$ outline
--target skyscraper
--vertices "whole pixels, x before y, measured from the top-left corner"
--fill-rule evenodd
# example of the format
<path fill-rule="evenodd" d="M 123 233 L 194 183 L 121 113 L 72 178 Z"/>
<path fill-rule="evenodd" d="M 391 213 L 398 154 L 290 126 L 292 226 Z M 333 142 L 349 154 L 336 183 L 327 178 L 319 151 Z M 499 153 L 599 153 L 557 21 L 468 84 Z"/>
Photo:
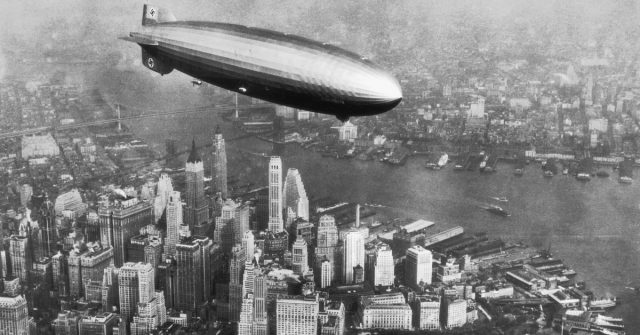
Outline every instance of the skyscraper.
<path fill-rule="evenodd" d="M 244 236 L 241 242 L 242 244 L 242 248 L 245 254 L 247 261 L 252 261 L 254 257 L 255 247 L 255 240 L 254 235 L 252 231 L 247 231 L 244 235 Z"/>
<path fill-rule="evenodd" d="M 292 253 L 293 259 L 292 264 L 293 270 L 295 274 L 302 274 L 306 272 L 309 268 L 308 263 L 308 254 L 307 245 L 304 239 L 298 236 L 292 247 Z"/>
<path fill-rule="evenodd" d="M 230 270 L 229 293 L 229 321 L 239 321 L 240 315 L 240 308 L 242 304 L 243 282 L 243 277 L 246 258 L 242 248 L 240 244 L 234 246 L 232 252 L 232 257 L 230 261 L 229 272 Z"/>
<path fill-rule="evenodd" d="M 28 274 L 32 267 L 33 260 L 28 238 L 24 236 L 14 235 L 10 237 L 9 252 L 11 263 L 12 275 L 20 279 L 23 284 L 28 283 Z"/>
<path fill-rule="evenodd" d="M 22 295 L 13 297 L 0 296 L 0 332 L 4 334 L 27 335 L 29 334 L 28 320 L 29 318 L 26 299 Z"/>
<path fill-rule="evenodd" d="M 209 221 L 209 214 L 208 203 L 205 197 L 204 190 L 204 169 L 202 160 L 197 151 L 195 140 L 193 140 L 190 154 L 187 160 L 185 173 L 186 179 L 186 203 L 184 215 L 186 224 L 191 228 L 193 228 Z"/>
<path fill-rule="evenodd" d="M 239 213 L 238 208 L 240 206 L 230 199 L 226 199 L 221 207 L 220 216 L 215 218 L 214 238 L 214 242 L 222 247 L 222 250 L 226 253 L 230 252 L 235 243 L 235 234 L 238 230 L 235 226 L 235 216 Z"/>
<path fill-rule="evenodd" d="M 131 320 L 139 303 L 147 303 L 155 297 L 155 283 L 154 276 L 155 272 L 153 268 L 150 264 L 142 263 L 125 263 L 119 270 L 118 276 L 119 292 L 120 315 L 127 321 Z"/>
<path fill-rule="evenodd" d="M 253 300 L 253 296 L 254 295 L 250 294 L 244 298 L 242 303 L 240 317 L 238 325 L 238 335 L 252 335 L 253 317 L 253 310 L 254 304 Z"/>
<path fill-rule="evenodd" d="M 325 259 L 329 261 L 332 267 L 331 275 L 332 277 L 330 282 L 333 282 L 337 276 L 337 272 L 336 261 L 338 260 L 337 253 L 338 238 L 339 238 L 338 230 L 336 226 L 334 217 L 329 215 L 324 215 L 320 217 L 317 230 L 317 245 L 315 249 L 315 266 L 314 270 L 317 272 L 322 273 L 322 268 L 321 270 L 322 263 Z"/>
<path fill-rule="evenodd" d="M 288 296 L 278 295 L 276 303 L 276 326 L 278 335 L 317 335 L 318 314 L 319 310 L 318 296 L 311 297 L 293 296 Z"/>
<path fill-rule="evenodd" d="M 363 268 L 365 259 L 364 240 L 362 234 L 356 230 L 352 230 L 347 232 L 344 238 L 343 265 L 343 283 L 348 284 L 354 282 L 354 268 L 359 265 Z"/>
<path fill-rule="evenodd" d="M 325 288 L 331 286 L 333 278 L 333 266 L 329 260 L 325 258 L 321 263 L 320 270 L 320 286 L 321 288 Z"/>
<path fill-rule="evenodd" d="M 81 268 L 81 291 L 83 291 L 87 284 L 91 281 L 95 281 L 102 282 L 104 271 L 111 263 L 113 259 L 113 249 L 109 246 L 101 250 L 97 250 L 82 254 L 80 258 Z"/>
<path fill-rule="evenodd" d="M 103 247 L 110 246 L 114 247 L 114 265 L 118 267 L 122 266 L 127 260 L 126 255 L 127 247 L 132 237 L 139 234 L 141 228 L 153 223 L 153 209 L 151 205 L 145 202 L 141 202 L 136 198 L 122 198 L 102 203 L 98 209 L 100 228 L 101 243 Z"/>
<path fill-rule="evenodd" d="M 175 257 L 176 250 L 176 246 L 179 240 L 179 227 L 183 225 L 183 212 L 182 203 L 179 191 L 172 191 L 169 196 L 166 208 L 166 237 L 164 250 L 165 258 L 170 257 Z"/>
<path fill-rule="evenodd" d="M 375 262 L 374 269 L 374 278 L 373 282 L 374 286 L 382 285 L 383 286 L 389 286 L 393 285 L 394 281 L 394 262 L 391 250 L 388 245 L 384 244 L 377 249 Z"/>
<path fill-rule="evenodd" d="M 160 219 L 168 203 L 170 194 L 173 192 L 173 187 L 171 178 L 165 173 L 162 173 L 158 181 L 157 185 L 157 189 L 156 196 L 154 200 L 154 215 L 156 224 Z"/>
<path fill-rule="evenodd" d="M 214 194 L 220 193 L 221 197 L 225 200 L 228 196 L 227 185 L 227 161 L 225 145 L 225 141 L 220 130 L 219 125 L 216 129 L 214 136 L 213 143 L 211 174 L 213 186 L 212 187 Z"/>
<path fill-rule="evenodd" d="M 235 215 L 234 224 L 234 243 L 241 243 L 244 236 L 246 232 L 250 230 L 250 203 L 242 203 L 237 206 Z"/>
<path fill-rule="evenodd" d="M 282 202 L 282 163 L 281 158 L 277 156 L 273 156 L 270 160 L 269 165 L 269 213 L 268 230 L 277 233 L 284 231 L 282 213 L 283 209 Z"/>
<path fill-rule="evenodd" d="M 405 275 L 406 285 L 414 288 L 418 286 L 420 282 L 427 284 L 431 284 L 432 280 L 432 253 L 428 250 L 420 246 L 415 246 L 408 249 L 406 253 L 405 268 Z"/>
<path fill-rule="evenodd" d="M 254 282 L 253 293 L 254 299 L 252 335 L 267 335 L 268 331 L 267 322 L 267 310 L 266 301 L 268 292 L 267 277 L 260 269 L 256 269 L 254 277 Z"/>
<path fill-rule="evenodd" d="M 210 255 L 212 243 L 209 238 L 201 236 L 193 236 L 183 239 L 176 247 L 176 265 L 177 263 L 176 278 L 175 306 L 180 309 L 190 311 L 194 311 L 204 302 L 209 298 L 213 284 L 213 280 L 210 269 Z"/>
<path fill-rule="evenodd" d="M 284 209 L 286 213 L 292 213 L 292 217 L 287 216 L 287 225 L 291 224 L 296 218 L 301 218 L 305 220 L 309 220 L 309 203 L 305 189 L 300 175 L 297 169 L 293 168 L 289 168 L 285 180 L 283 198 Z"/>

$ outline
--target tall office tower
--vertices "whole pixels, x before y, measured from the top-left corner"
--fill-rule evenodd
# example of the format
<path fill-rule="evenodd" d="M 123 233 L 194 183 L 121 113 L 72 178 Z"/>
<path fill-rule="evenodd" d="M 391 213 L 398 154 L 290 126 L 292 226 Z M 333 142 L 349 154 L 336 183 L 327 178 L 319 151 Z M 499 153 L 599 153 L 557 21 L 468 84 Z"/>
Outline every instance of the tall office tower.
<path fill-rule="evenodd" d="M 235 217 L 233 225 L 234 235 L 234 243 L 241 243 L 244 236 L 246 232 L 250 230 L 250 221 L 251 207 L 249 203 L 239 203 L 236 209 Z"/>
<path fill-rule="evenodd" d="M 11 262 L 11 268 L 13 276 L 18 277 L 23 284 L 28 282 L 28 274 L 32 267 L 32 262 L 33 264 L 31 249 L 29 245 L 29 239 L 24 236 L 11 235 L 9 242 L 9 254 Z"/>
<path fill-rule="evenodd" d="M 373 282 L 374 286 L 392 286 L 394 283 L 394 260 L 392 255 L 392 251 L 387 244 L 383 244 L 377 249 L 374 268 L 374 278 Z"/>
<path fill-rule="evenodd" d="M 156 223 L 160 220 L 166 208 L 170 196 L 173 191 L 172 181 L 168 174 L 162 173 L 158 181 L 157 185 L 157 189 L 156 196 L 154 200 L 154 218 Z"/>
<path fill-rule="evenodd" d="M 244 235 L 241 242 L 242 244 L 242 248 L 244 252 L 247 262 L 253 262 L 255 249 L 255 242 L 254 235 L 252 231 L 247 231 Z"/>
<path fill-rule="evenodd" d="M 68 271 L 67 262 L 67 258 L 62 252 L 58 251 L 58 253 L 52 257 L 52 273 L 53 287 L 59 297 L 65 297 L 69 295 L 69 287 L 67 269 Z"/>
<path fill-rule="evenodd" d="M 28 184 L 24 184 L 20 186 L 19 191 L 20 199 L 20 203 L 22 207 L 26 207 L 30 200 L 31 200 L 31 196 L 33 195 L 33 187 Z"/>
<path fill-rule="evenodd" d="M 254 299 L 252 335 L 268 335 L 267 313 L 266 302 L 268 292 L 267 277 L 260 269 L 256 269 L 254 277 L 253 295 Z"/>
<path fill-rule="evenodd" d="M 278 335 L 317 335 L 317 329 L 319 306 L 317 293 L 314 297 L 289 296 L 278 295 L 276 303 L 276 326 Z"/>
<path fill-rule="evenodd" d="M 164 297 L 162 292 L 156 291 L 152 299 L 148 302 L 140 302 L 137 306 L 137 313 L 130 325 L 131 329 L 131 334 L 134 335 L 141 334 L 139 335 L 149 334 L 150 332 L 166 322 L 166 307 L 164 301 Z"/>
<path fill-rule="evenodd" d="M 204 190 L 204 169 L 202 160 L 197 151 L 195 140 L 193 140 L 190 154 L 187 160 L 185 173 L 186 179 L 186 204 L 184 214 L 185 218 L 185 222 L 191 229 L 209 221 L 209 214 L 208 203 L 205 197 Z"/>
<path fill-rule="evenodd" d="M 359 265 L 361 268 L 365 264 L 364 249 L 364 240 L 362 234 L 357 230 L 353 229 L 346 233 L 344 240 L 343 263 L 343 283 L 350 284 L 354 282 L 354 268 Z"/>
<path fill-rule="evenodd" d="M 291 224 L 296 218 L 301 218 L 308 221 L 309 219 L 309 201 L 300 175 L 297 169 L 293 168 L 289 168 L 285 179 L 283 197 L 284 209 L 286 213 L 292 213 L 292 216 L 287 216 L 287 225 Z"/>
<path fill-rule="evenodd" d="M 243 299 L 241 308 L 240 317 L 238 325 L 238 335 L 252 335 L 253 315 L 253 305 L 254 303 L 252 294 L 250 294 Z"/>
<path fill-rule="evenodd" d="M 210 255 L 212 246 L 212 242 L 209 238 L 201 236 L 193 236 L 182 240 L 177 244 L 176 253 L 176 279 L 175 302 L 176 308 L 189 311 L 196 311 L 197 308 L 210 297 L 213 278 L 212 279 L 210 268 Z"/>
<path fill-rule="evenodd" d="M 114 247 L 114 265 L 120 268 L 127 260 L 126 255 L 127 247 L 131 238 L 139 233 L 141 228 L 153 223 L 153 209 L 151 205 L 145 202 L 141 202 L 136 198 L 121 198 L 110 201 L 101 203 L 98 212 L 100 223 L 100 227 L 101 243 L 103 247 L 110 246 Z"/>
<path fill-rule="evenodd" d="M 333 279 L 333 265 L 329 260 L 325 258 L 321 263 L 320 270 L 320 286 L 321 288 L 325 288 L 331 286 Z"/>
<path fill-rule="evenodd" d="M 82 285 L 80 291 L 85 293 L 84 289 L 89 282 L 93 281 L 102 282 L 104 274 L 104 270 L 110 265 L 113 260 L 113 248 L 108 247 L 104 249 L 85 253 L 80 256 L 81 272 L 81 281 Z"/>
<path fill-rule="evenodd" d="M 232 256 L 230 262 L 229 273 L 230 271 L 229 292 L 229 321 L 239 321 L 240 311 L 240 307 L 242 303 L 243 283 L 243 277 L 246 258 L 241 246 L 239 245 L 235 245 L 232 251 Z"/>
<path fill-rule="evenodd" d="M 78 326 L 79 334 L 102 335 L 110 335 L 114 334 L 113 330 L 118 324 L 120 320 L 117 314 L 106 312 L 99 314 L 95 316 L 89 316 L 89 315 L 81 317 Z"/>
<path fill-rule="evenodd" d="M 172 309 L 175 307 L 175 302 L 177 275 L 177 265 L 175 259 L 166 259 L 165 261 L 159 264 L 157 268 L 156 283 L 156 288 L 164 293 L 166 307 Z"/>
<path fill-rule="evenodd" d="M 243 287 L 242 290 L 242 297 L 245 298 L 249 294 L 253 294 L 254 280 L 255 274 L 257 270 L 254 265 L 250 260 L 246 260 L 244 270 L 242 282 Z"/>
<path fill-rule="evenodd" d="M 317 230 L 317 245 L 315 249 L 315 262 L 314 270 L 321 273 L 321 266 L 323 261 L 327 259 L 333 267 L 331 273 L 332 277 L 330 281 L 332 282 L 336 279 L 337 275 L 336 260 L 337 262 L 337 248 L 339 236 L 334 217 L 329 215 L 324 215 L 320 217 Z"/>
<path fill-rule="evenodd" d="M 431 284 L 432 280 L 432 253 L 428 250 L 420 246 L 415 246 L 408 249 L 406 253 L 405 268 L 405 277 L 406 285 L 414 288 L 419 286 L 421 282 L 425 284 Z"/>
<path fill-rule="evenodd" d="M 169 195 L 166 207 L 166 234 L 164 256 L 166 258 L 175 257 L 176 250 L 176 246 L 179 241 L 179 229 L 183 224 L 183 211 L 181 198 L 179 191 L 172 191 Z"/>
<path fill-rule="evenodd" d="M 4 334 L 25 335 L 29 334 L 28 320 L 29 318 L 26 298 L 22 296 L 8 297 L 4 296 L 0 296 L 0 331 Z"/>
<path fill-rule="evenodd" d="M 120 314 L 126 321 L 130 321 L 135 313 L 138 303 L 147 303 L 155 297 L 155 283 L 154 276 L 155 272 L 153 268 L 150 264 L 142 263 L 125 263 L 119 270 L 118 277 Z"/>
<path fill-rule="evenodd" d="M 219 125 L 216 129 L 213 140 L 213 144 L 211 174 L 213 184 L 212 187 L 215 195 L 219 193 L 224 200 L 228 197 L 227 182 L 227 161 L 225 145 L 225 141 L 220 130 Z"/>
<path fill-rule="evenodd" d="M 441 310 L 441 296 L 418 296 L 414 301 L 414 326 L 420 330 L 439 330 L 441 326 L 440 318 Z"/>
<path fill-rule="evenodd" d="M 81 257 L 86 251 L 81 252 L 81 251 L 77 249 L 72 249 L 69 253 L 67 260 L 67 269 L 69 288 L 69 295 L 73 297 L 78 297 L 82 295 L 81 265 Z"/>
<path fill-rule="evenodd" d="M 56 251 L 56 231 L 55 214 L 54 205 L 45 194 L 45 198 L 39 209 L 40 214 L 38 222 L 38 225 L 41 231 L 42 237 L 42 244 L 40 248 L 44 251 L 44 257 L 50 257 L 54 255 Z"/>
<path fill-rule="evenodd" d="M 162 259 L 163 247 L 162 238 L 155 236 L 147 236 L 148 243 L 144 246 L 144 262 L 152 264 L 154 268 L 160 263 Z"/>
<path fill-rule="evenodd" d="M 284 230 L 282 214 L 283 210 L 282 201 L 282 163 L 281 158 L 277 156 L 270 157 L 269 168 L 269 215 L 268 228 L 271 232 L 278 233 Z"/>
<path fill-rule="evenodd" d="M 234 232 L 235 234 L 235 217 L 238 212 L 238 205 L 231 198 L 224 201 L 221 207 L 220 216 L 215 218 L 214 241 L 217 244 L 221 246 L 225 253 L 230 252 L 235 243 Z"/>
<path fill-rule="evenodd" d="M 101 291 L 102 289 L 101 298 L 102 310 L 106 312 L 116 310 L 119 306 L 119 285 L 118 280 L 119 270 L 113 266 L 110 266 L 104 270 L 103 276 L 101 284 Z"/>
<path fill-rule="evenodd" d="M 80 317 L 78 313 L 74 311 L 59 311 L 57 318 L 53 322 L 54 334 L 59 335 L 74 335 L 78 334 L 78 324 Z"/>
<path fill-rule="evenodd" d="M 309 266 L 308 265 L 308 251 L 306 242 L 302 237 L 298 236 L 292 247 L 292 254 L 293 258 L 292 263 L 292 267 L 295 274 L 302 274 L 308 271 Z"/>

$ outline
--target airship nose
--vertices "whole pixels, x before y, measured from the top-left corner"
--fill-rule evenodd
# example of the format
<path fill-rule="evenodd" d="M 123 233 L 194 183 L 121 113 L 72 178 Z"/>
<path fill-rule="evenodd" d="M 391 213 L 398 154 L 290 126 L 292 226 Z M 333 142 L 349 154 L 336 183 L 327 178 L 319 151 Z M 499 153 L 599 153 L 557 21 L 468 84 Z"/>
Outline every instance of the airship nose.
<path fill-rule="evenodd" d="M 400 86 L 398 82 L 394 77 L 387 73 L 380 73 L 375 80 L 373 80 L 369 83 L 372 92 L 376 92 L 373 95 L 375 100 L 387 104 L 395 102 L 394 106 L 400 102 L 402 98 L 402 91 Z"/>

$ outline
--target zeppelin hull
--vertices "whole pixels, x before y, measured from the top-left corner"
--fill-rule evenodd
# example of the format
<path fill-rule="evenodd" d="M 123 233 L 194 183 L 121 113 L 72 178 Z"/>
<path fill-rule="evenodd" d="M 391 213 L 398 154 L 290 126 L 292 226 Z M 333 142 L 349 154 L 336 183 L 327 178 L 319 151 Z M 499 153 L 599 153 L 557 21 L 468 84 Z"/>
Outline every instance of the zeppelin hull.
<path fill-rule="evenodd" d="M 143 54 L 152 58 L 143 61 L 148 68 L 158 71 L 158 67 L 154 68 L 148 65 L 160 64 L 166 68 L 174 69 L 214 85 L 259 99 L 297 108 L 334 115 L 341 119 L 356 116 L 378 114 L 389 110 L 398 105 L 402 98 L 400 87 L 395 78 L 356 55 L 335 47 L 325 45 L 299 37 L 293 37 L 275 32 L 225 24 L 181 22 L 155 25 L 139 33 L 132 33 L 130 38 L 142 41 Z"/>

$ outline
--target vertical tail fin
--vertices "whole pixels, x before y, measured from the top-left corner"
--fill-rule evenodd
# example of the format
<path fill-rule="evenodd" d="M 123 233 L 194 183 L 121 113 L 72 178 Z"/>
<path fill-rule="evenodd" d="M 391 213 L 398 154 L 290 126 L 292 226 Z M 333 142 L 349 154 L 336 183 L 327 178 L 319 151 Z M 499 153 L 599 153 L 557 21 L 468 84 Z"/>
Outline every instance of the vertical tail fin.
<path fill-rule="evenodd" d="M 142 25 L 144 26 L 151 25 L 159 23 L 166 22 L 176 21 L 175 16 L 169 11 L 163 8 L 153 5 L 148 4 L 144 4 L 143 7 Z"/>

